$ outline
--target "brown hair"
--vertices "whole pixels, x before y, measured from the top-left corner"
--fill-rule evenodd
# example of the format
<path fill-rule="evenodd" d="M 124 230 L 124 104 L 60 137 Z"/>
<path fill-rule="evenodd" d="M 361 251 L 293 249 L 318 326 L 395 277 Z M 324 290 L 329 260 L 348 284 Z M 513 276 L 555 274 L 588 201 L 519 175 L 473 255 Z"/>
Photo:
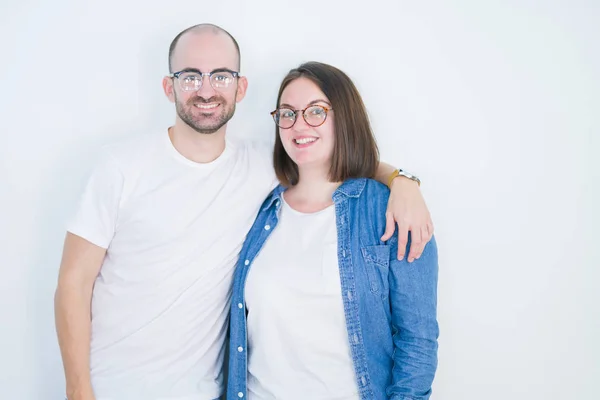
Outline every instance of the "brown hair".
<path fill-rule="evenodd" d="M 375 174 L 379 160 L 379 153 L 369 120 L 365 106 L 357 89 L 349 77 L 342 71 L 332 66 L 317 62 L 307 62 L 290 71 L 281 83 L 277 99 L 276 109 L 278 108 L 284 89 L 293 81 L 301 77 L 309 79 L 316 84 L 329 100 L 335 116 L 334 127 L 334 147 L 329 174 L 330 182 L 341 182 L 349 178 L 358 178 L 363 177 L 372 178 Z M 275 127 L 274 166 L 277 177 L 283 186 L 292 186 L 298 183 L 299 179 L 298 168 L 285 151 L 279 133 L 279 127 Z"/>

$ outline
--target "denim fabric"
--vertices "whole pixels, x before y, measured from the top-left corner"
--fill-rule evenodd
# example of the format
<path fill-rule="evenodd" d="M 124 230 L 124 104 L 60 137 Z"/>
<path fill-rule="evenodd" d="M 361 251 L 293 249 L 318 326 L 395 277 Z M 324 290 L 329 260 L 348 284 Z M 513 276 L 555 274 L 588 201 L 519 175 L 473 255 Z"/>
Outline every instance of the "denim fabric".
<path fill-rule="evenodd" d="M 396 232 L 386 243 L 379 240 L 385 229 L 385 215 L 389 193 L 388 187 L 370 179 L 351 179 L 343 183 L 332 196 L 335 205 L 338 240 L 338 260 L 345 316 L 351 354 L 361 400 L 396 399 L 429 399 L 437 364 L 437 340 L 439 332 L 436 316 L 438 259 L 436 242 L 434 237 L 426 246 L 421 257 L 412 263 L 397 260 L 398 237 Z M 253 261 L 277 225 L 283 187 L 279 185 L 265 200 L 242 248 L 236 269 L 233 288 L 230 323 L 230 348 L 243 350 L 230 352 L 227 400 L 238 400 L 247 397 L 247 325 L 244 292 L 246 278 Z"/>

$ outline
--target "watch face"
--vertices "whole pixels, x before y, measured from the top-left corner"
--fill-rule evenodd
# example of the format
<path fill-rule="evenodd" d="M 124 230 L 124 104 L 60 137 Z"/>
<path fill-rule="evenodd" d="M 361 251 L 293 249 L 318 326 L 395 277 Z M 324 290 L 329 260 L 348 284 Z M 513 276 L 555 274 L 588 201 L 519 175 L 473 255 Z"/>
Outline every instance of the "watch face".
<path fill-rule="evenodd" d="M 399 175 L 403 176 L 414 181 L 418 183 L 420 183 L 420 179 L 415 176 L 411 174 L 404 171 L 400 171 L 402 172 L 399 172 Z"/>

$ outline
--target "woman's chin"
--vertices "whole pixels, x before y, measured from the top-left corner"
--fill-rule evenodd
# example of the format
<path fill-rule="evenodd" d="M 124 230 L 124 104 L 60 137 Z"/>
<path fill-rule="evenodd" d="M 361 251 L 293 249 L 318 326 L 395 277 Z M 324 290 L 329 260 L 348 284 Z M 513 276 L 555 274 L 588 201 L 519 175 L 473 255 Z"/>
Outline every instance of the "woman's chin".
<path fill-rule="evenodd" d="M 320 170 L 329 171 L 331 165 L 329 161 L 307 157 L 299 157 L 295 158 L 291 158 L 298 167 L 301 172 L 303 170 L 308 171 L 312 171 L 316 169 Z"/>

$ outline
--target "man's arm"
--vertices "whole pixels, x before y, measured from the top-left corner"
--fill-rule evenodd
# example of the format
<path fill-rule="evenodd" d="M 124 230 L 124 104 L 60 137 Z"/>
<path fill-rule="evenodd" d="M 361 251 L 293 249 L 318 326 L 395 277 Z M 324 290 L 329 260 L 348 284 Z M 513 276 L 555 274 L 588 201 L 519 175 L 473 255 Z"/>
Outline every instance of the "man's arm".
<path fill-rule="evenodd" d="M 82 238 L 68 232 L 65 241 L 57 288 L 55 294 L 55 320 L 58 337 L 66 378 L 66 392 L 68 400 L 95 400 L 91 384 L 90 371 L 90 345 L 92 288 L 99 272 L 107 250 L 95 245 Z"/>
<path fill-rule="evenodd" d="M 398 260 L 402 260 L 405 255 L 405 250 L 408 239 L 408 232 L 411 231 L 411 245 L 407 261 L 411 262 L 420 257 L 425 246 L 433 236 L 433 225 L 430 214 L 418 185 L 414 180 L 399 176 L 392 180 L 390 187 L 391 191 L 386 214 L 386 227 L 385 232 L 381 240 L 386 241 L 392 237 L 397 223 L 398 227 Z M 389 178 L 396 169 L 388 164 L 380 162 L 375 176 L 376 180 L 386 185 L 390 184 Z"/>

